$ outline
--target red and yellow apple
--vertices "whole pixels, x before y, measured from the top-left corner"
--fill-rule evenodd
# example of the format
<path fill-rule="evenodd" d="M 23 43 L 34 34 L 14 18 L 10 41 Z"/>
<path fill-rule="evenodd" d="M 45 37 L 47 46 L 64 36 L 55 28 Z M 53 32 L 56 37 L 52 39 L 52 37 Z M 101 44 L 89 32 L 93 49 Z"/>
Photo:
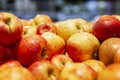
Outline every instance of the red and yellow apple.
<path fill-rule="evenodd" d="M 36 80 L 59 80 L 59 74 L 60 74 L 58 70 L 55 66 L 50 63 L 51 62 L 47 60 L 43 60 L 41 61 L 37 61 L 32 64 L 28 67 L 28 71 L 29 69 L 34 76 L 35 76 Z"/>
<path fill-rule="evenodd" d="M 51 18 L 51 17 L 46 14 L 38 14 L 33 18 L 36 26 L 37 25 L 38 25 L 44 22 L 53 22 Z"/>
<path fill-rule="evenodd" d="M 0 12 L 0 38 L 1 36 L 0 41 L 0 45 L 6 46 L 10 46 L 14 44 L 20 40 L 22 36 L 22 24 L 19 18 L 15 15 L 11 13 L 5 12 Z"/>
<path fill-rule="evenodd" d="M 94 59 L 92 58 L 97 59 L 98 51 L 100 44 L 99 40 L 93 35 L 87 32 L 80 32 L 82 33 L 77 33 L 72 35 L 72 36 L 68 38 L 66 45 L 66 50 L 68 54 L 71 58 L 71 59 L 76 62 L 80 62 L 90 59 Z"/>
<path fill-rule="evenodd" d="M 42 55 L 45 48 L 46 48 L 46 44 L 44 39 L 39 35 L 35 34 L 31 35 L 28 35 L 23 37 L 20 42 L 18 48 L 17 56 L 19 61 L 21 62 L 21 64 L 27 67 L 32 64 L 32 63 L 36 61 L 41 60 L 41 58 L 44 56 Z"/>
<path fill-rule="evenodd" d="M 63 80 L 95 80 L 97 78 L 97 74 L 91 67 L 87 65 L 82 63 L 77 63 L 75 62 L 70 64 L 65 66 L 62 71 L 60 75 L 60 78 L 58 79 Z"/>
<path fill-rule="evenodd" d="M 87 60 L 83 62 L 83 63 L 88 65 L 94 69 L 96 71 L 98 75 L 101 74 L 101 73 L 106 67 L 103 62 L 98 60 L 92 59 L 88 60 Z"/>
<path fill-rule="evenodd" d="M 45 32 L 51 32 L 56 33 L 57 31 L 56 25 L 52 22 L 45 22 L 41 23 L 41 24 L 37 26 L 37 30 L 36 33 L 40 35 L 44 33 Z"/>
<path fill-rule="evenodd" d="M 91 34 L 92 26 L 93 26 L 92 22 L 89 22 L 83 19 L 79 18 L 74 18 L 76 19 L 68 19 L 64 21 L 60 21 L 56 22 L 57 30 L 57 34 L 62 37 L 66 42 L 68 38 L 72 35 L 79 32 L 90 32 Z"/>
<path fill-rule="evenodd" d="M 101 43 L 100 47 L 99 48 L 99 60 L 101 61 L 106 65 L 108 65 L 114 62 L 114 56 L 117 50 L 120 49 L 120 38 L 109 38 L 107 39 Z"/>
<path fill-rule="evenodd" d="M 68 64 L 73 62 L 73 61 L 68 55 L 64 54 L 59 54 L 54 56 L 53 56 L 51 60 L 51 63 L 55 66 L 56 66 L 57 69 L 61 72 L 63 70 L 64 66 Z"/>
<path fill-rule="evenodd" d="M 108 15 L 102 15 L 104 16 L 100 16 L 95 22 L 93 26 L 92 32 L 101 42 L 109 38 L 114 37 L 120 37 L 120 21 L 115 17 Z"/>
<path fill-rule="evenodd" d="M 53 56 L 59 54 L 63 54 L 65 50 L 65 41 L 62 39 L 64 38 L 62 38 L 56 34 L 52 32 L 46 32 L 42 34 L 41 37 L 43 37 L 49 45 L 49 47 L 51 51 L 47 51 L 50 52 L 46 57 L 46 59 L 51 60 Z"/>

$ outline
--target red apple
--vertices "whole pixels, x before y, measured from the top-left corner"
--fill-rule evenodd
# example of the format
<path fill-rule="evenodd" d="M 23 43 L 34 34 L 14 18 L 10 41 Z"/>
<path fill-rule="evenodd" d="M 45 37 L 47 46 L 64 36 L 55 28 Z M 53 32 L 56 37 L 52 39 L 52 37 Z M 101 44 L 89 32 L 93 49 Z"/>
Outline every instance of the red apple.
<path fill-rule="evenodd" d="M 49 62 L 51 61 L 45 60 L 41 61 L 37 61 L 32 64 L 28 67 L 28 71 L 29 69 L 36 78 L 36 80 L 59 80 L 59 74 L 60 74 L 56 67 Z"/>
<path fill-rule="evenodd" d="M 36 80 L 32 73 L 26 68 L 25 67 L 13 66 L 11 67 L 9 67 L 1 71 L 0 72 L 0 80 Z"/>
<path fill-rule="evenodd" d="M 98 19 L 94 24 L 92 31 L 92 32 L 101 42 L 109 38 L 114 37 L 120 37 L 120 21 L 115 17 L 108 15 L 104 15 L 99 18 Z"/>
<path fill-rule="evenodd" d="M 23 65 L 27 67 L 33 63 L 34 62 L 40 60 L 43 56 L 44 49 L 46 48 L 46 44 L 44 39 L 39 35 L 35 34 L 31 35 L 24 36 L 23 38 L 22 38 L 18 47 L 18 50 L 17 55 L 18 59 Z"/>
<path fill-rule="evenodd" d="M 85 64 L 81 63 L 78 63 L 74 62 L 76 63 L 72 63 L 70 64 L 65 66 L 60 75 L 60 78 L 58 79 L 63 80 L 96 80 L 97 76 L 97 73 L 89 66 Z"/>
<path fill-rule="evenodd" d="M 6 46 L 10 46 L 14 44 L 21 39 L 22 35 L 22 25 L 20 19 L 15 15 L 11 13 L 5 12 L 0 12 L 0 38 L 1 36 L 0 41 L 0 45 Z"/>
<path fill-rule="evenodd" d="M 81 62 L 86 60 L 94 58 L 97 59 L 98 51 L 100 44 L 97 38 L 93 35 L 89 33 L 85 32 L 80 32 L 82 33 L 78 33 L 74 34 L 70 37 L 69 38 L 67 41 L 66 46 L 66 50 L 68 54 L 71 58 L 72 60 L 76 62 L 77 60 L 77 62 Z"/>
<path fill-rule="evenodd" d="M 33 18 L 36 25 L 39 25 L 44 22 L 52 22 L 52 21 L 51 17 L 45 14 L 38 14 Z"/>
<path fill-rule="evenodd" d="M 120 49 L 120 38 L 111 38 L 107 39 L 101 43 L 100 47 L 99 48 L 99 60 L 101 61 L 106 65 L 108 65 L 114 62 L 114 56 L 117 50 Z"/>
<path fill-rule="evenodd" d="M 42 33 L 47 32 L 51 32 L 56 33 L 57 29 L 55 24 L 52 22 L 46 22 L 48 23 L 44 22 L 42 23 L 39 25 L 38 24 L 37 30 L 37 34 L 41 35 Z"/>
<path fill-rule="evenodd" d="M 46 57 L 46 59 L 51 60 L 53 56 L 57 55 L 58 54 L 63 54 L 65 50 L 65 41 L 62 39 L 64 38 L 62 38 L 56 34 L 52 32 L 46 32 L 42 34 L 41 37 L 43 37 L 49 45 L 49 47 L 51 51 L 47 51 L 50 52 Z"/>
<path fill-rule="evenodd" d="M 106 69 L 104 69 L 101 73 L 100 75 L 99 73 L 97 80 L 120 80 L 120 74 L 119 76 L 120 72 L 120 63 L 114 63 L 116 64 L 111 64 L 106 67 Z"/>
<path fill-rule="evenodd" d="M 54 56 L 53 56 L 51 60 L 51 63 L 55 66 L 56 66 L 57 69 L 61 72 L 66 64 L 72 63 L 73 61 L 68 55 L 64 54 L 59 54 Z"/>
<path fill-rule="evenodd" d="M 99 75 L 106 67 L 103 62 L 98 60 L 92 59 L 88 60 L 87 60 L 83 62 L 83 63 L 88 65 L 94 69 L 97 73 Z"/>

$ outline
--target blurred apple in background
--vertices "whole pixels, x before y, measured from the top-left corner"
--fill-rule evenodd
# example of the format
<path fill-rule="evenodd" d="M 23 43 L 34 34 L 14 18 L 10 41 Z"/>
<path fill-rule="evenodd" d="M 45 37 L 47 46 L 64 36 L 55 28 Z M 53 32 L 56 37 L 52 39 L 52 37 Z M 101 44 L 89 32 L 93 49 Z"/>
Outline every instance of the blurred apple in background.
<path fill-rule="evenodd" d="M 46 44 L 44 39 L 39 35 L 35 34 L 32 35 L 24 36 L 21 40 L 19 45 L 18 48 L 17 56 L 19 61 L 21 62 L 21 64 L 27 67 L 32 64 L 32 63 L 36 61 L 41 60 L 41 58 L 44 56 L 42 55 L 45 48 L 46 48 Z"/>
<path fill-rule="evenodd" d="M 36 25 L 37 26 L 44 22 L 53 22 L 50 16 L 49 16 L 45 14 L 38 14 L 33 18 Z"/>
<path fill-rule="evenodd" d="M 55 66 L 50 63 L 50 61 L 46 60 L 40 60 L 42 61 L 37 61 L 32 64 L 28 67 L 28 71 L 29 69 L 34 76 L 35 76 L 36 80 L 59 80 L 59 74 L 60 74 L 58 70 Z"/>
<path fill-rule="evenodd" d="M 100 16 L 95 22 L 93 27 L 92 32 L 101 42 L 109 38 L 114 37 L 120 37 L 120 21 L 115 17 L 108 15 L 102 15 L 104 16 Z"/>
<path fill-rule="evenodd" d="M 99 60 L 101 61 L 106 65 L 108 65 L 114 62 L 114 56 L 117 50 L 120 49 L 120 38 L 111 38 L 107 39 L 101 43 L 100 47 L 99 48 Z"/>
<path fill-rule="evenodd" d="M 41 23 L 41 24 L 37 26 L 37 30 L 36 33 L 40 35 L 44 33 L 45 32 L 51 32 L 56 33 L 57 31 L 56 25 L 52 22 L 45 22 Z"/>
<path fill-rule="evenodd" d="M 65 66 L 62 71 L 60 75 L 60 78 L 58 79 L 63 80 L 95 80 L 97 77 L 97 73 L 89 66 L 85 64 L 81 63 L 72 63 L 70 64 Z"/>
<path fill-rule="evenodd" d="M 21 39 L 22 35 L 22 25 L 20 19 L 15 15 L 11 13 L 5 12 L 0 12 L 0 38 L 1 36 L 0 41 L 0 45 L 6 46 L 10 46 L 14 44 Z"/>
<path fill-rule="evenodd" d="M 88 60 L 87 60 L 83 62 L 83 63 L 88 65 L 94 69 L 97 73 L 99 75 L 106 67 L 103 62 L 98 60 L 92 59 Z"/>
<path fill-rule="evenodd" d="M 10 66 L 12 67 L 7 67 L 7 68 L 1 71 L 0 72 L 0 80 L 36 80 L 32 73 L 26 68 L 25 67 L 15 66 Z"/>
<path fill-rule="evenodd" d="M 104 69 L 101 73 L 100 75 L 99 73 L 97 80 L 120 80 L 120 63 L 113 63 L 115 64 L 111 64 L 106 67 L 106 69 Z"/>
<path fill-rule="evenodd" d="M 51 63 L 55 66 L 56 66 L 57 69 L 61 72 L 66 64 L 72 63 L 73 61 L 68 55 L 64 54 L 59 54 L 54 56 L 53 56 L 51 60 Z"/>
<path fill-rule="evenodd" d="M 72 35 L 79 32 L 84 32 L 82 31 L 87 32 L 91 32 L 93 24 L 83 19 L 79 18 L 74 18 L 76 19 L 70 19 L 62 21 L 59 21 L 55 23 L 57 27 L 57 34 L 62 37 L 66 42 L 68 38 Z"/>
<path fill-rule="evenodd" d="M 65 41 L 62 39 L 64 38 L 62 38 L 56 34 L 52 32 L 46 32 L 41 35 L 41 37 L 42 37 L 46 40 L 49 45 L 50 49 L 51 49 L 50 54 L 47 55 L 46 59 L 51 60 L 53 56 L 59 54 L 63 54 L 65 50 Z"/>
<path fill-rule="evenodd" d="M 97 59 L 98 53 L 98 51 L 100 44 L 97 38 L 93 35 L 87 32 L 80 32 L 82 33 L 77 33 L 68 38 L 66 45 L 66 50 L 68 54 L 71 58 L 73 61 L 81 62 L 89 59 Z"/>

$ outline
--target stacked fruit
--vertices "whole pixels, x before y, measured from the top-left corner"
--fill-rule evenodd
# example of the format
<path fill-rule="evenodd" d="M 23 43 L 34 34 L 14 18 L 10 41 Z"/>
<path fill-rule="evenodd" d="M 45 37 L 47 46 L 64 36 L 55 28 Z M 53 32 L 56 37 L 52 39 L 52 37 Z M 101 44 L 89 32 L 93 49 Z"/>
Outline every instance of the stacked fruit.
<path fill-rule="evenodd" d="M 19 18 L 15 15 L 11 13 L 5 12 L 0 12 L 0 80 L 8 80 L 6 79 L 13 80 L 112 80 L 119 80 L 120 78 L 119 73 L 120 75 L 120 20 L 119 15 L 105 15 L 101 16 L 95 21 L 91 22 L 80 18 L 70 19 L 62 21 L 54 22 L 52 20 L 48 15 L 43 14 L 39 14 L 37 15 L 33 18 L 28 20 Z"/>

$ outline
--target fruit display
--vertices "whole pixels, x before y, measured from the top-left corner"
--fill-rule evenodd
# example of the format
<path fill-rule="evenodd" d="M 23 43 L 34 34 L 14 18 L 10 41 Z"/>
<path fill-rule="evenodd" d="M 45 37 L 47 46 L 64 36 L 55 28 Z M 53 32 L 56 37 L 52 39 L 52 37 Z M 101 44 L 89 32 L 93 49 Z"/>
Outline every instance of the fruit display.
<path fill-rule="evenodd" d="M 120 71 L 120 19 L 119 15 L 103 15 L 97 18 L 96 20 L 92 21 L 88 21 L 84 19 L 80 18 L 74 18 L 61 21 L 54 22 L 51 17 L 45 14 L 39 14 L 34 17 L 31 19 L 22 19 L 15 15 L 15 14 L 8 12 L 0 12 L 0 67 L 0 80 L 120 80 L 120 75 L 119 77 Z"/>

